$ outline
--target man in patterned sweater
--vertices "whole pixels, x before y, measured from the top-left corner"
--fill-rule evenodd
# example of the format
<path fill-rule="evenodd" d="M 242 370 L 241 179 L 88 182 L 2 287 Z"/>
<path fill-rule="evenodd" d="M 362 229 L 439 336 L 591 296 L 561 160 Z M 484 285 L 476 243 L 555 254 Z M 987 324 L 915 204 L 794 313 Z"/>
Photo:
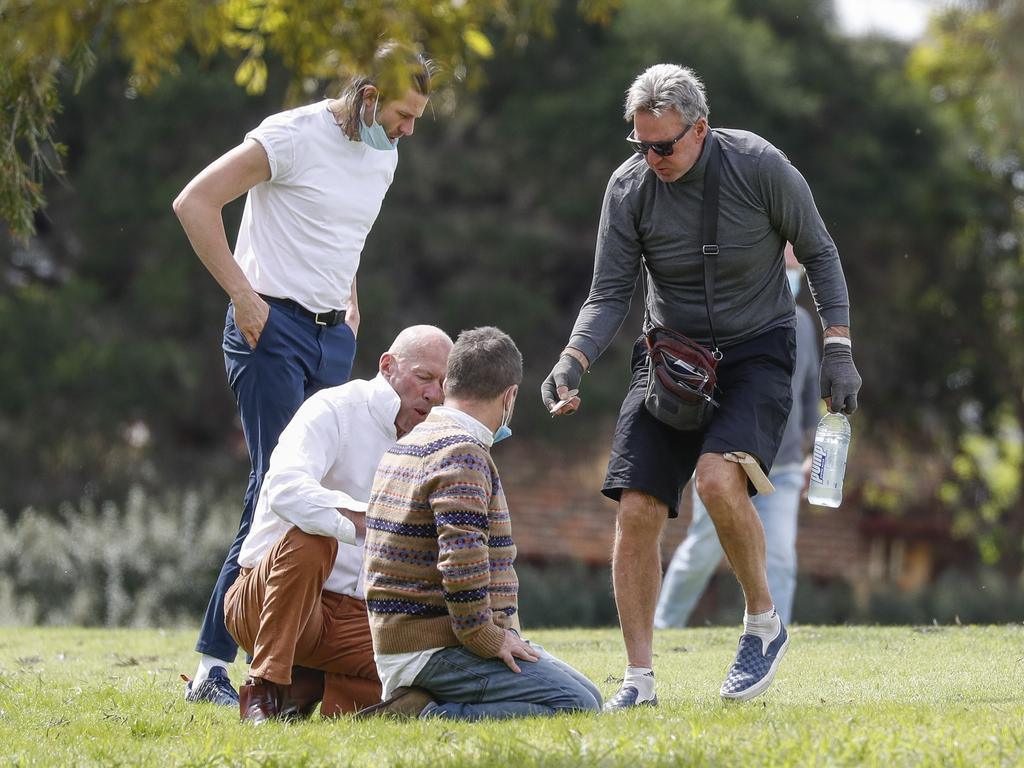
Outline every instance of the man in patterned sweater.
<path fill-rule="evenodd" d="M 384 455 L 376 474 L 366 519 L 365 568 L 367 606 L 376 662 L 383 688 L 383 701 L 360 714 L 465 719 L 495 719 L 573 711 L 600 711 L 601 694 L 586 677 L 520 636 L 517 609 L 518 580 L 513 565 L 516 553 L 508 507 L 489 447 L 510 434 L 509 423 L 522 374 L 522 358 L 512 339 L 497 328 L 485 327 L 461 333 L 450 354 L 445 387 L 446 401 Z"/>

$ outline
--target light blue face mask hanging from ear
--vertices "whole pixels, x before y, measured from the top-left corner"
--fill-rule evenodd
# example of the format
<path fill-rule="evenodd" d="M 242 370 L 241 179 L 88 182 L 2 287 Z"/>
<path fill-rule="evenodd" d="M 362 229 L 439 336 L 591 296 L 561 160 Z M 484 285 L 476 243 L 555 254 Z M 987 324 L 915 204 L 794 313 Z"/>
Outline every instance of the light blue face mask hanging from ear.
<path fill-rule="evenodd" d="M 507 438 L 512 436 L 512 431 L 509 424 L 514 406 L 515 399 L 514 396 L 506 415 L 504 407 L 503 408 L 503 417 L 502 422 L 498 429 L 494 432 L 493 439 L 493 443 L 497 443 Z"/>
<path fill-rule="evenodd" d="M 362 116 L 362 108 L 361 108 L 359 120 L 359 130 L 360 138 L 364 144 L 376 150 L 385 151 L 392 151 L 396 150 L 398 139 L 392 141 L 382 125 L 376 122 L 376 116 L 377 106 L 379 102 L 379 93 L 375 102 L 371 126 L 367 126 Z"/>

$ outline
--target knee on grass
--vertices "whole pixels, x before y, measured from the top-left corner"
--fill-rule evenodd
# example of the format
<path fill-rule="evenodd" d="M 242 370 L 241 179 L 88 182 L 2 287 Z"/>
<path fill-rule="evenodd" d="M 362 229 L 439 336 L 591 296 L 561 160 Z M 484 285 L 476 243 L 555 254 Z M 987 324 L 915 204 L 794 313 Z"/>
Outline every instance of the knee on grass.
<path fill-rule="evenodd" d="M 600 712 L 602 708 L 602 703 L 589 691 L 582 687 L 575 690 L 565 691 L 561 701 L 554 707 L 559 712 L 571 713 L 578 712 Z"/>

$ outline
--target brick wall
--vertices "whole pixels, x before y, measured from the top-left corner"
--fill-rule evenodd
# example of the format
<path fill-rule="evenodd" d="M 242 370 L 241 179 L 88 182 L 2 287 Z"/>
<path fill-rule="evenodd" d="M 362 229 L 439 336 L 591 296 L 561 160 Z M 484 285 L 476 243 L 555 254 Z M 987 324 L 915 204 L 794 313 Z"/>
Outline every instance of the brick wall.
<path fill-rule="evenodd" d="M 514 535 L 521 558 L 536 562 L 576 559 L 595 565 L 608 564 L 614 532 L 616 504 L 600 494 L 607 460 L 607 444 L 593 445 L 589 451 L 577 451 L 570 462 L 564 454 L 530 445 L 510 444 L 497 447 L 494 453 L 512 510 Z M 860 515 L 848 505 L 838 510 L 805 506 L 800 511 L 798 535 L 798 557 L 800 574 L 827 579 L 837 578 L 853 582 L 864 569 L 866 546 L 860 533 Z M 685 535 L 690 513 L 690 493 L 686 491 L 680 507 L 680 517 L 667 523 L 662 543 L 662 562 L 666 563 Z"/>

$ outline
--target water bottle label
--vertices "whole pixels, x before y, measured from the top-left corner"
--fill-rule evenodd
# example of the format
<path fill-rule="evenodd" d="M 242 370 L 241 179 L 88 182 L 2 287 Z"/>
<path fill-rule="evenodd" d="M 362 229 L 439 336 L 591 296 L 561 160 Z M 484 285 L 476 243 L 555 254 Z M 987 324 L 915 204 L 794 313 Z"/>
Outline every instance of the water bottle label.
<path fill-rule="evenodd" d="M 811 471 L 811 481 L 822 487 L 839 488 L 842 477 L 842 474 L 837 473 L 837 451 L 830 452 L 823 446 L 819 444 L 814 444 Z"/>
<path fill-rule="evenodd" d="M 820 484 L 823 482 L 825 465 L 826 453 L 821 446 L 815 444 L 813 450 L 811 473 L 811 480 Z"/>

